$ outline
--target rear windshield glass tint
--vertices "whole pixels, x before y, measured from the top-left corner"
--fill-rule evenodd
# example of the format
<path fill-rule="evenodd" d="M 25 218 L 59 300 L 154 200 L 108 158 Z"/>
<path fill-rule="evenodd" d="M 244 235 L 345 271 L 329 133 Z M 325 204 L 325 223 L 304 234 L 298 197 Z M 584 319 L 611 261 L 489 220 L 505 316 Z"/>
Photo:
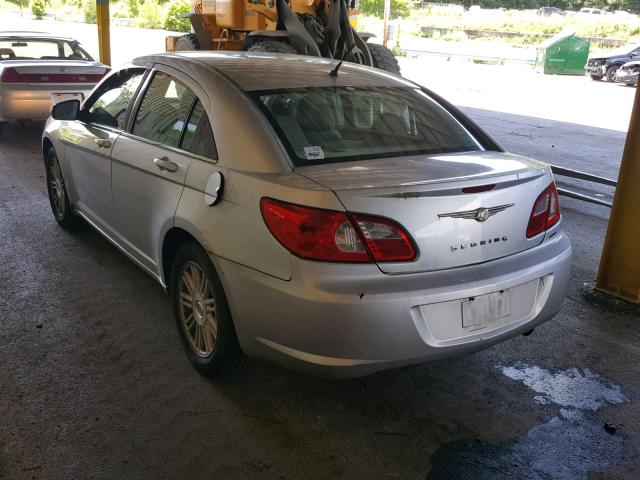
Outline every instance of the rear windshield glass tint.
<path fill-rule="evenodd" d="M 85 50 L 81 48 L 77 42 L 73 42 L 62 40 L 50 39 L 0 39 L 0 60 L 18 60 L 22 59 L 51 60 L 92 60 Z"/>
<path fill-rule="evenodd" d="M 321 88 L 302 88 L 257 92 L 253 93 L 254 98 L 280 137 L 295 164 L 299 166 L 333 162 L 370 159 L 386 157 L 472 151 L 482 150 L 479 142 L 445 109 L 419 89 L 379 87 L 325 87 Z"/>

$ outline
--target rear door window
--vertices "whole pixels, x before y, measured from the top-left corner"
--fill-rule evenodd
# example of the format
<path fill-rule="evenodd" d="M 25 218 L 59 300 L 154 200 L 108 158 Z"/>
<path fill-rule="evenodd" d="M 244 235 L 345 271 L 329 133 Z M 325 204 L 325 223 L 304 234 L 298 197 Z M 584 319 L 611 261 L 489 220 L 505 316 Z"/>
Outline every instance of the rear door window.
<path fill-rule="evenodd" d="M 201 101 L 197 100 L 188 119 L 181 144 L 181 148 L 192 153 L 197 154 L 212 159 L 217 159 L 217 153 L 209 120 Z"/>
<path fill-rule="evenodd" d="M 143 98 L 137 113 L 132 134 L 171 147 L 176 147 L 180 145 L 182 133 L 194 103 L 197 99 L 195 93 L 180 81 L 162 72 L 156 72 Z"/>

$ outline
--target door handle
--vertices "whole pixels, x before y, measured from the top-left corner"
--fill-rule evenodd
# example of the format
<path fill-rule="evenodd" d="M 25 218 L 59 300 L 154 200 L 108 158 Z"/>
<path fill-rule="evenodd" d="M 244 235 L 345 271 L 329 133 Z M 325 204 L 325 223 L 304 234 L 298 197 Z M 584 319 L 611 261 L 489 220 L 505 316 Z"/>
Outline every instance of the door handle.
<path fill-rule="evenodd" d="M 108 139 L 99 138 L 95 138 L 95 142 L 99 147 L 106 148 L 110 148 L 112 144 L 110 140 Z"/>
<path fill-rule="evenodd" d="M 165 157 L 161 158 L 154 158 L 153 163 L 157 166 L 162 170 L 168 171 L 171 172 L 176 172 L 178 169 L 178 165 L 174 162 Z"/>

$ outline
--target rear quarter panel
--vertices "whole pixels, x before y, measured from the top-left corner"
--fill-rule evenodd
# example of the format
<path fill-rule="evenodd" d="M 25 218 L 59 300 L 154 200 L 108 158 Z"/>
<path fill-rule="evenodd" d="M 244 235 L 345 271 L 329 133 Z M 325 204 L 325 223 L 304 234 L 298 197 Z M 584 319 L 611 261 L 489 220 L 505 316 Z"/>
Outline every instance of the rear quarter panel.
<path fill-rule="evenodd" d="M 291 279 L 290 253 L 280 245 L 267 229 L 260 212 L 260 199 L 266 196 L 291 202 L 341 210 L 345 210 L 332 192 L 301 176 L 294 174 L 285 154 L 261 114 L 251 100 L 227 80 L 212 71 L 207 77 L 208 84 L 203 85 L 209 96 L 210 105 L 208 111 L 215 140 L 218 158 L 214 160 L 196 159 L 191 163 L 185 182 L 185 187 L 176 212 L 174 225 L 189 232 L 212 254 L 284 280 Z M 220 202 L 212 206 L 206 204 L 204 191 L 208 178 L 215 172 L 220 172 L 225 180 Z"/>

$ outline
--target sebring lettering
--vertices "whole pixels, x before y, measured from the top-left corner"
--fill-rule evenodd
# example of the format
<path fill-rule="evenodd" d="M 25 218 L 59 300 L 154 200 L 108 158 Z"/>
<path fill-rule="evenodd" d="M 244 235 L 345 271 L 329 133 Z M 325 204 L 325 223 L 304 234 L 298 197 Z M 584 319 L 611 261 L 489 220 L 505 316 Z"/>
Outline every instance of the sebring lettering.
<path fill-rule="evenodd" d="M 482 240 L 475 242 L 464 243 L 456 245 L 452 245 L 450 248 L 452 252 L 480 246 L 485 246 L 491 244 L 508 241 L 508 237 L 504 236 L 498 237 L 490 238 L 486 240 Z"/>

